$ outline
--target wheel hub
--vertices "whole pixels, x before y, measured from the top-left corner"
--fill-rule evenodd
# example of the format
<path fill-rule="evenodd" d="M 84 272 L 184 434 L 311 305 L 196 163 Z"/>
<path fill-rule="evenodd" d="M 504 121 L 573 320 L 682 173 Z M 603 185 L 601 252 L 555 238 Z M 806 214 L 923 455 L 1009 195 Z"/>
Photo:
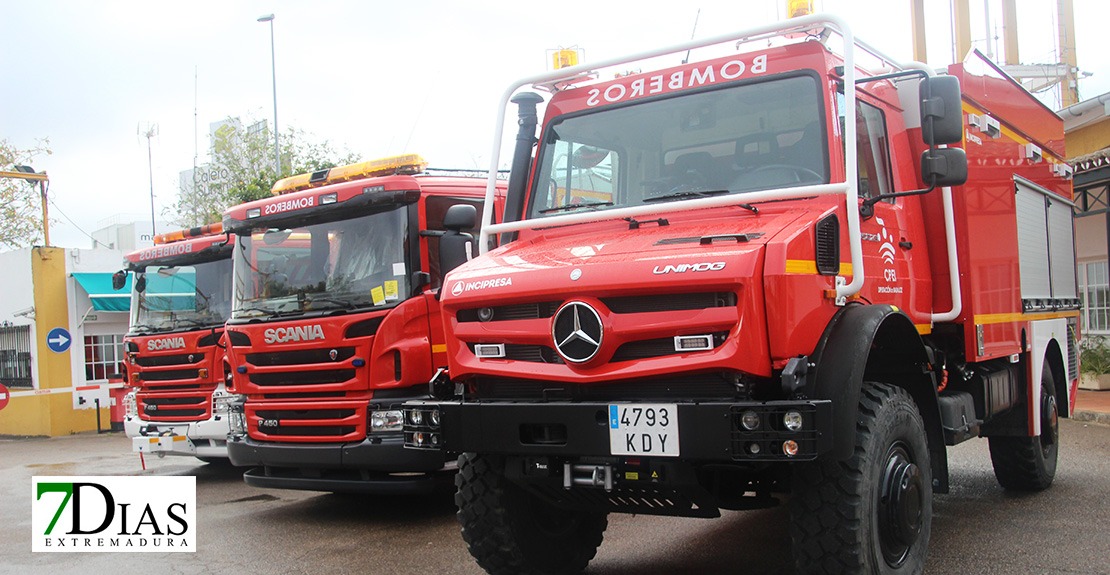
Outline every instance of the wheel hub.
<path fill-rule="evenodd" d="M 1058 421 L 1058 414 L 1055 397 L 1049 394 L 1042 395 L 1041 410 L 1041 432 L 1040 439 L 1042 451 L 1047 453 L 1055 443 L 1057 435 Z"/>
<path fill-rule="evenodd" d="M 882 478 L 878 514 L 880 534 L 884 558 L 889 565 L 896 567 L 904 561 L 920 533 L 923 516 L 924 485 L 920 469 L 911 459 L 904 446 L 898 445 L 893 447 L 888 455 Z"/>

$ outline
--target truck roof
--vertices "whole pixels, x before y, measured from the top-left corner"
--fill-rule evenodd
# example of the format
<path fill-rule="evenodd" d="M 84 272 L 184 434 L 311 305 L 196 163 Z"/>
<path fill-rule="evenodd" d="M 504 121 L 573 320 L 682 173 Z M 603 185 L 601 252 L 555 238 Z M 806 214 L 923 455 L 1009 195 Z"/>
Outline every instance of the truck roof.
<path fill-rule="evenodd" d="M 150 265 L 180 265 L 193 260 L 211 259 L 221 246 L 233 244 L 233 236 L 229 239 L 229 235 L 219 234 L 186 239 L 137 250 L 127 254 L 124 259 L 126 266 L 131 269 L 138 269 Z"/>
<path fill-rule="evenodd" d="M 461 195 L 483 198 L 487 179 L 475 177 L 391 175 L 341 182 L 257 200 L 229 208 L 224 215 L 225 228 L 231 230 L 242 223 L 260 216 L 288 213 L 315 208 L 332 203 L 340 204 L 365 194 L 385 194 L 407 192 L 435 195 Z"/>
<path fill-rule="evenodd" d="M 640 73 L 625 75 L 610 81 L 582 83 L 555 93 L 547 107 L 549 116 L 633 101 L 716 85 L 798 70 L 814 70 L 824 75 L 834 66 L 839 64 L 839 59 L 819 42 L 803 42 L 784 46 L 772 47 Z"/>

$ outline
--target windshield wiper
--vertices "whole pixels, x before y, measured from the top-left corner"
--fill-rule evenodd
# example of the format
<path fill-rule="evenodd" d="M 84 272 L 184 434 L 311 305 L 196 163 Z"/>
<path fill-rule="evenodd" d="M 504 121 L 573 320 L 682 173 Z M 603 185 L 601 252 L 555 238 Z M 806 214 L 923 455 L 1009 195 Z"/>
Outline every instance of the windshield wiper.
<path fill-rule="evenodd" d="M 209 325 L 209 322 L 205 322 L 200 320 L 195 320 L 190 317 L 174 317 L 173 322 L 174 325 L 189 325 L 198 326 Z"/>
<path fill-rule="evenodd" d="M 591 208 L 611 206 L 615 204 L 610 201 L 606 201 L 602 202 L 593 202 L 574 204 L 570 204 L 539 210 L 539 213 L 543 214 L 560 211 L 564 211 L 582 208 Z"/>
<path fill-rule="evenodd" d="M 351 310 L 356 308 L 357 306 L 350 301 L 324 296 L 311 296 L 306 300 L 306 304 L 311 305 L 318 302 L 323 303 L 329 303 L 334 304 L 344 309 Z"/>
<path fill-rule="evenodd" d="M 727 193 L 731 190 L 685 190 L 662 195 L 646 198 L 642 201 L 646 203 L 674 199 L 683 199 L 693 197 L 707 197 Z M 741 208 L 746 209 L 756 214 L 760 211 L 753 205 L 749 203 L 735 204 Z"/>
<path fill-rule="evenodd" d="M 244 307 L 233 310 L 234 313 L 255 312 L 262 314 L 261 316 L 251 316 L 254 317 L 272 317 L 278 315 L 279 312 L 268 309 L 256 307 Z"/>
<path fill-rule="evenodd" d="M 645 203 L 655 202 L 676 199 L 682 199 L 694 197 L 706 197 L 730 193 L 726 188 L 719 190 L 685 190 L 677 191 L 657 196 L 648 197 L 641 200 Z"/>

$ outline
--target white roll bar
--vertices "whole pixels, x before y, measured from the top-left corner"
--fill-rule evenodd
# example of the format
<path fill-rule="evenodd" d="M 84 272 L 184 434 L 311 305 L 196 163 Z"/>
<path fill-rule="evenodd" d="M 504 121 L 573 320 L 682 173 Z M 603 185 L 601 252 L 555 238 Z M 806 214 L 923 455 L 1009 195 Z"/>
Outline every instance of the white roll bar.
<path fill-rule="evenodd" d="M 487 252 L 490 237 L 496 234 L 535 228 L 674 212 L 701 208 L 734 205 L 751 202 L 843 193 L 845 197 L 852 275 L 851 283 L 838 276 L 836 283 L 836 295 L 838 303 L 859 292 L 863 286 L 865 275 L 860 231 L 859 198 L 857 186 L 857 151 L 854 145 L 845 146 L 845 182 L 778 189 L 676 201 L 663 204 L 637 206 L 600 211 L 566 214 L 538 219 L 492 224 L 485 223 L 492 221 L 497 170 L 500 158 L 505 120 L 509 102 L 518 89 L 527 86 L 551 91 L 563 84 L 593 78 L 597 70 L 704 47 L 729 43 L 741 43 L 793 33 L 803 33 L 817 30 L 837 32 L 843 40 L 845 109 L 856 109 L 856 75 L 855 50 L 860 50 L 897 69 L 917 68 L 926 69 L 923 64 L 903 65 L 868 45 L 855 40 L 849 26 L 838 17 L 827 15 L 813 15 L 756 27 L 741 31 L 688 42 L 586 65 L 575 66 L 524 78 L 510 85 L 504 92 L 498 107 L 482 221 L 479 244 L 482 253 Z M 951 189 L 944 188 L 945 216 L 953 290 L 954 311 L 934 315 L 935 322 L 954 318 L 959 312 L 958 268 L 955 264 L 955 238 L 952 224 Z M 856 122 L 845 121 L 844 138 L 846 142 L 856 142 Z"/>

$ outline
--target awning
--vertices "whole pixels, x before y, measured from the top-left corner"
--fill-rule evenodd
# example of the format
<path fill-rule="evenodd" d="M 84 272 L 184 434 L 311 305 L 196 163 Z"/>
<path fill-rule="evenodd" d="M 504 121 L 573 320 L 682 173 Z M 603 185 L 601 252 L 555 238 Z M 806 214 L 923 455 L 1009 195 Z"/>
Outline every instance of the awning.
<path fill-rule="evenodd" d="M 125 286 L 119 290 L 114 290 L 112 286 L 112 273 L 104 272 L 77 272 L 70 274 L 88 295 L 95 310 L 111 312 L 126 312 L 130 310 L 132 274 L 128 273 Z"/>

